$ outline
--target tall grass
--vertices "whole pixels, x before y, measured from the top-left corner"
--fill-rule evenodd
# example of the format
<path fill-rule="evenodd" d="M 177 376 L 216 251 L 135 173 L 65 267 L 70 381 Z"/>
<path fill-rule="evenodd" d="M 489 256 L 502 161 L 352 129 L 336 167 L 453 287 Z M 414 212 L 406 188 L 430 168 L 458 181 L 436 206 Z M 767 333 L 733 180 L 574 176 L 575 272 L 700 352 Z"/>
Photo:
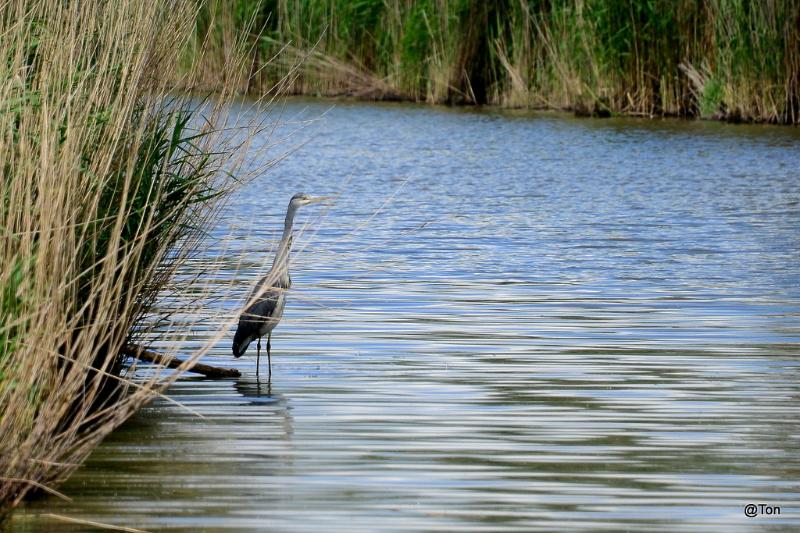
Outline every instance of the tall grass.
<path fill-rule="evenodd" d="M 198 5 L 191 1 L 143 2 L 135 0 L 64 2 L 52 0 L 11 0 L 0 7 L 0 197 L 0 511 L 19 502 L 32 488 L 51 492 L 107 433 L 162 389 L 166 381 L 159 376 L 136 384 L 125 374 L 119 349 L 138 331 L 160 287 L 192 249 L 200 230 L 228 185 L 220 170 L 230 152 L 212 147 L 211 128 L 195 129 L 187 98 L 168 95 L 181 55 L 194 31 Z"/>
<path fill-rule="evenodd" d="M 259 32 L 251 33 L 257 62 L 271 57 L 284 46 L 292 53 L 282 55 L 283 67 L 261 71 L 252 90 L 267 90 L 304 60 L 298 75 L 292 78 L 291 89 L 304 94 L 348 94 L 377 98 L 399 98 L 436 103 L 489 103 L 509 106 L 602 109 L 640 115 L 716 116 L 730 119 L 793 123 L 800 121 L 800 3 L 794 0 L 748 2 L 741 0 L 504 0 L 496 3 L 473 0 L 240 0 L 222 5 L 234 25 L 255 13 Z"/>

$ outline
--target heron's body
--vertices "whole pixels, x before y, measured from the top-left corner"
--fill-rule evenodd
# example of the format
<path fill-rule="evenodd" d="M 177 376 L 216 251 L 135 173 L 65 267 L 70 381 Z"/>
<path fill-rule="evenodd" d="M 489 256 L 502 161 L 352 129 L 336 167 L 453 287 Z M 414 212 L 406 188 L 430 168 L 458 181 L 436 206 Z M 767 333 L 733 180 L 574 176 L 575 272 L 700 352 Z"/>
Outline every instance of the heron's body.
<path fill-rule="evenodd" d="M 289 272 L 289 257 L 292 241 L 292 227 L 295 214 L 298 207 L 326 199 L 324 198 L 311 198 L 303 194 L 297 194 L 290 201 L 286 216 L 284 231 L 271 269 L 258 283 L 248 299 L 248 305 L 240 316 L 232 347 L 233 355 L 238 358 L 245 353 L 250 343 L 258 339 L 258 352 L 260 356 L 260 338 L 268 335 L 267 349 L 268 357 L 270 357 L 270 342 L 272 330 L 276 327 L 283 315 L 288 290 L 292 284 Z"/>
<path fill-rule="evenodd" d="M 287 283 L 279 283 L 273 286 L 265 288 L 256 287 L 249 301 L 254 301 L 240 316 L 238 325 L 234 339 L 234 351 L 236 346 L 242 347 L 242 354 L 250 343 L 257 339 L 267 335 L 276 327 L 282 317 L 285 306 L 287 292 L 290 287 L 290 282 L 287 275 Z"/>

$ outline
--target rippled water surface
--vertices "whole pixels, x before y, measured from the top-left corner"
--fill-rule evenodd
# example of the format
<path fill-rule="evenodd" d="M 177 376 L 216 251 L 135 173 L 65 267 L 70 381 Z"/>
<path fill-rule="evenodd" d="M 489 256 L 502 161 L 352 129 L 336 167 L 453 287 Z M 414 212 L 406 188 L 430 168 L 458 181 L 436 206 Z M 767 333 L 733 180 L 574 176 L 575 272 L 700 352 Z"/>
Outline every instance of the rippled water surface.
<path fill-rule="evenodd" d="M 169 395 L 203 415 L 202 419 L 159 399 L 109 437 L 62 489 L 74 502 L 46 499 L 16 513 L 12 527 L 20 531 L 49 531 L 58 524 L 38 513 L 52 513 L 148 530 L 400 531 L 643 530 L 747 531 L 765 526 L 788 531 L 800 526 L 800 135 L 793 129 L 668 121 L 580 120 L 559 116 L 313 101 L 289 101 L 281 118 L 292 123 L 324 115 L 281 145 L 304 143 L 269 174 L 247 185 L 231 202 L 213 237 L 236 236 L 215 251 L 230 257 L 230 270 L 219 273 L 220 280 L 236 280 L 232 297 L 208 304 L 234 317 L 251 283 L 268 267 L 289 197 L 295 192 L 342 195 L 328 211 L 318 206 L 303 208 L 297 223 L 311 222 L 295 237 L 294 283 L 284 319 L 274 334 L 272 386 L 256 381 L 254 357 L 230 358 L 231 333 L 216 345 L 208 361 L 242 369 L 240 380 L 180 379 Z M 743 507 L 750 502 L 780 506 L 780 516 L 745 517 Z M 197 330 L 197 344 L 217 329 L 214 321 Z"/>

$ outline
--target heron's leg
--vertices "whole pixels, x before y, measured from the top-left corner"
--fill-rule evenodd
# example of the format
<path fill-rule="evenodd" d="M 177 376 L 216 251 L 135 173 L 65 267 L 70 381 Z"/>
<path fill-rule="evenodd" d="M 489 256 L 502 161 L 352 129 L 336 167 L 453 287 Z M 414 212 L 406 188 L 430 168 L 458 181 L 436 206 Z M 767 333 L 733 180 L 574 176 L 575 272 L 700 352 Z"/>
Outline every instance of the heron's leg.
<path fill-rule="evenodd" d="M 261 337 L 259 337 L 257 343 L 257 360 L 256 375 L 258 378 L 259 372 L 260 350 L 261 348 Z"/>
<path fill-rule="evenodd" d="M 270 380 L 271 378 L 271 353 L 270 355 L 271 347 L 271 330 L 268 334 L 268 339 L 266 349 L 267 347 L 268 361 L 268 374 Z"/>

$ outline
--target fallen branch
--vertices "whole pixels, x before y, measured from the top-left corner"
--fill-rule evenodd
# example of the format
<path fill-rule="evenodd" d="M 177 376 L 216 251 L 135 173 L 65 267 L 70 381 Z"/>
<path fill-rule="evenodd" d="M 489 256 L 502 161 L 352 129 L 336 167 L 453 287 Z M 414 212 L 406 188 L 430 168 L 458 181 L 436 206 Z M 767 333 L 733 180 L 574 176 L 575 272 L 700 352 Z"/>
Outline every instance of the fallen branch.
<path fill-rule="evenodd" d="M 122 353 L 130 357 L 175 369 L 185 365 L 186 361 L 176 357 L 172 357 L 149 350 L 143 348 L 132 344 L 123 346 Z M 194 363 L 184 369 L 189 372 L 198 373 L 210 378 L 240 377 L 239 370 L 231 368 L 229 369 L 217 367 L 200 363 Z"/>

